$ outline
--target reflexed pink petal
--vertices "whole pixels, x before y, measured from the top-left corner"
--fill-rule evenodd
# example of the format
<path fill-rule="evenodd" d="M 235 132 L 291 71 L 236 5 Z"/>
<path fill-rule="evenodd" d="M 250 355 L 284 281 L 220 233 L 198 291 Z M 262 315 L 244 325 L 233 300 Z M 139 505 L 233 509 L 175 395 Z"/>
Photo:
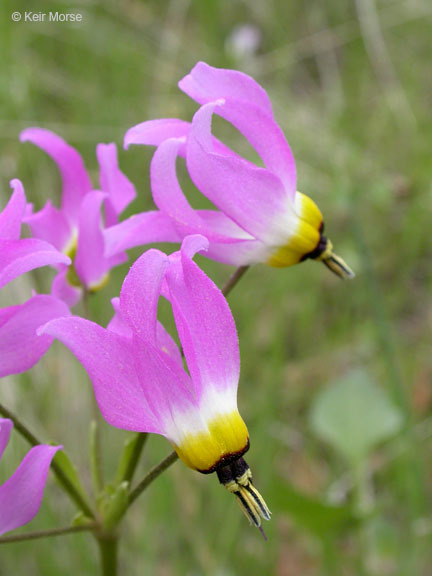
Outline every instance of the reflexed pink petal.
<path fill-rule="evenodd" d="M 59 252 L 52 246 L 44 241 L 31 238 L 32 239 L 10 240 L 0 240 L 0 288 L 22 274 L 45 265 L 69 264 L 71 259 Z"/>
<path fill-rule="evenodd" d="M 284 185 L 287 194 L 293 202 L 296 190 L 296 170 L 294 158 L 290 148 L 282 131 L 273 118 L 260 108 L 252 104 L 234 100 L 227 100 L 215 107 L 214 111 L 238 129 L 255 149 L 265 164 L 266 168 L 278 176 Z"/>
<path fill-rule="evenodd" d="M 183 362 L 180 350 L 178 345 L 160 322 L 158 320 L 157 324 L 156 329 L 157 346 L 159 350 L 169 356 L 183 368 Z"/>
<path fill-rule="evenodd" d="M 254 237 L 249 234 L 223 213 L 217 210 L 195 210 L 197 214 L 203 222 L 203 228 L 209 231 L 209 233 L 202 234 L 210 240 L 232 243 L 247 240 L 255 240 Z"/>
<path fill-rule="evenodd" d="M 170 257 L 170 263 L 166 275 L 174 317 L 189 369 L 198 397 L 207 387 L 232 392 L 235 398 L 238 383 L 240 366 L 238 340 L 235 323 L 228 305 L 221 291 L 191 259 L 195 252 L 206 248 L 207 240 L 199 236 L 189 236 L 182 242 L 181 257 Z"/>
<path fill-rule="evenodd" d="M 161 352 L 141 336 L 135 334 L 133 340 L 134 355 L 137 374 L 143 388 L 147 392 L 149 405 L 160 423 L 164 436 L 169 426 L 176 414 L 196 411 L 196 400 L 193 395 L 190 379 L 184 370 L 181 364 L 171 358 L 168 354 Z"/>
<path fill-rule="evenodd" d="M 156 340 L 157 348 L 162 352 L 169 355 L 172 359 L 178 362 L 182 368 L 183 363 L 179 347 L 165 329 L 163 325 L 157 320 L 156 331 Z M 128 338 L 132 338 L 133 333 L 130 327 L 124 320 L 119 309 L 120 305 L 120 301 L 119 298 L 113 298 L 111 302 L 115 311 L 115 313 L 108 325 L 107 329 Z"/>
<path fill-rule="evenodd" d="M 50 199 L 41 210 L 26 216 L 23 220 L 30 228 L 33 236 L 40 239 L 47 241 L 61 251 L 66 247 L 71 240 L 72 232 L 71 228 L 67 219 L 62 211 L 52 205 Z"/>
<path fill-rule="evenodd" d="M 167 139 L 174 138 L 183 138 L 183 145 L 189 133 L 191 123 L 181 120 L 173 118 L 167 119 L 160 119 L 143 122 L 129 129 L 126 133 L 124 139 L 124 148 L 127 149 L 132 144 L 158 146 Z M 184 147 L 182 154 L 184 156 Z"/>
<path fill-rule="evenodd" d="M 181 237 L 173 225 L 169 217 L 160 211 L 151 211 L 134 215 L 122 222 L 116 225 L 105 229 L 103 233 L 105 240 L 105 257 L 109 257 L 134 247 L 157 242 L 180 242 Z"/>
<path fill-rule="evenodd" d="M 232 243 L 215 243 L 211 242 L 206 256 L 211 259 L 219 262 L 235 266 L 240 266 L 251 265 L 268 259 L 268 255 L 267 250 L 264 244 L 254 238 L 253 240 L 248 240 L 236 241 Z"/>
<path fill-rule="evenodd" d="M 20 307 L 20 305 L 14 305 L 16 306 L 11 306 L 3 308 L 0 308 L 0 329 L 3 324 L 4 324 L 12 317 L 13 317 Z"/>
<path fill-rule="evenodd" d="M 107 329 L 116 333 L 124 337 L 131 339 L 133 334 L 131 329 L 125 321 L 122 316 L 120 310 L 120 299 L 118 297 L 110 299 L 114 310 L 114 314 L 107 326 Z"/>
<path fill-rule="evenodd" d="M 61 300 L 66 303 L 69 307 L 73 307 L 79 302 L 82 293 L 82 289 L 71 285 L 67 279 L 68 271 L 68 267 L 58 273 L 53 280 L 51 288 L 51 295 Z"/>
<path fill-rule="evenodd" d="M 76 256 L 74 262 L 75 269 L 82 283 L 89 288 L 101 282 L 108 270 L 108 263 L 104 255 L 105 245 L 104 240 L 101 210 L 101 206 L 106 197 L 105 193 L 98 191 L 92 191 L 86 195 L 81 204 L 79 218 L 79 232 Z"/>
<path fill-rule="evenodd" d="M 0 213 L 0 238 L 6 240 L 17 240 L 20 238 L 21 226 L 21 222 L 25 212 L 26 204 L 26 200 L 22 183 L 17 179 L 13 179 L 10 183 L 13 192 L 6 207 Z"/>
<path fill-rule="evenodd" d="M 96 152 L 100 168 L 100 188 L 109 195 L 105 204 L 106 218 L 106 225 L 107 227 L 117 223 L 117 218 L 124 210 L 136 197 L 135 187 L 122 171 L 118 167 L 117 147 L 114 143 L 108 144 L 97 144 Z"/>
<path fill-rule="evenodd" d="M 38 445 L 32 448 L 26 455 L 16 471 L 0 488 L 0 535 L 24 525 L 31 521 L 39 510 L 47 478 L 48 471 L 55 453 L 63 447 L 55 446 Z"/>
<path fill-rule="evenodd" d="M 51 345 L 53 339 L 49 336 L 37 337 L 37 328 L 54 318 L 67 316 L 71 313 L 65 303 L 49 295 L 37 295 L 23 304 L 13 307 L 13 314 L 0 324 L 0 377 L 24 372 L 36 364 Z"/>
<path fill-rule="evenodd" d="M 189 234 L 201 233 L 212 241 L 217 242 L 232 242 L 235 238 L 230 238 L 230 233 L 235 232 L 240 233 L 240 237 L 247 237 L 247 234 L 221 213 L 213 212 L 218 215 L 218 231 L 211 225 L 212 221 L 208 218 L 203 219 L 199 212 L 192 208 L 185 197 L 178 181 L 176 171 L 176 160 L 181 144 L 180 140 L 170 139 L 162 143 L 156 150 L 151 163 L 151 184 L 154 201 L 160 210 L 169 216 L 179 233 L 183 237 Z M 225 226 L 221 225 L 224 218 Z"/>
<path fill-rule="evenodd" d="M 163 253 L 157 250 L 148 250 L 132 266 L 123 283 L 120 296 L 120 311 L 123 319 L 132 329 L 134 333 L 138 334 L 153 344 L 156 345 L 156 332 L 157 306 L 162 282 L 168 262 L 168 257 Z"/>
<path fill-rule="evenodd" d="M 29 128 L 20 133 L 20 139 L 22 142 L 29 141 L 45 151 L 54 161 L 57 164 L 61 174 L 63 184 L 62 199 L 62 210 L 71 223 L 75 224 L 78 219 L 79 207 L 84 196 L 91 188 L 91 183 L 83 161 L 79 153 L 61 138 L 49 130 L 38 128 Z"/>
<path fill-rule="evenodd" d="M 109 424 L 123 429 L 156 433 L 161 433 L 161 426 L 154 416 L 149 406 L 147 398 L 152 392 L 150 385 L 148 391 L 144 390 L 138 379 L 135 367 L 135 360 L 130 340 L 103 328 L 94 323 L 79 317 L 71 317 L 54 320 L 41 328 L 41 332 L 59 339 L 69 348 L 86 370 L 93 384 L 96 399 L 103 416 Z"/>
<path fill-rule="evenodd" d="M 217 103 L 211 103 L 201 107 L 194 117 L 188 142 L 187 165 L 191 177 L 195 184 L 201 191 L 207 197 L 228 216 L 248 232 L 259 239 L 265 239 L 271 231 L 271 225 L 275 218 L 286 210 L 287 195 L 279 178 L 270 172 L 238 157 L 228 157 L 216 153 L 212 147 L 211 140 L 211 125 L 212 115 Z"/>
<path fill-rule="evenodd" d="M 268 115 L 273 116 L 272 108 L 270 100 L 265 90 L 251 77 L 239 71 L 215 68 L 203 62 L 198 62 L 187 76 L 180 80 L 179 85 L 180 89 L 197 102 L 202 104 L 222 98 L 239 100 L 250 103 L 263 109 Z"/>
<path fill-rule="evenodd" d="M 204 224 L 202 220 L 188 202 L 185 197 L 178 181 L 176 171 L 176 160 L 181 144 L 180 140 L 170 139 L 162 143 L 157 149 L 153 157 L 151 164 L 151 184 L 153 196 L 156 206 L 171 218 L 182 235 L 188 234 L 192 231 L 205 233 L 208 230 L 203 230 Z"/>
<path fill-rule="evenodd" d="M 186 143 L 192 123 L 173 118 L 169 119 L 159 119 L 147 121 L 139 124 L 129 129 L 124 138 L 124 148 L 128 149 L 131 144 L 158 146 L 168 139 L 179 139 L 178 155 L 182 157 L 186 157 Z M 212 137 L 213 147 L 218 153 L 236 156 L 236 153 L 216 138 Z"/>
<path fill-rule="evenodd" d="M 11 431 L 13 427 L 13 422 L 9 419 L 0 418 L 0 461 L 6 447 L 8 443 Z M 1 513 L 0 516 L 1 518 Z"/>

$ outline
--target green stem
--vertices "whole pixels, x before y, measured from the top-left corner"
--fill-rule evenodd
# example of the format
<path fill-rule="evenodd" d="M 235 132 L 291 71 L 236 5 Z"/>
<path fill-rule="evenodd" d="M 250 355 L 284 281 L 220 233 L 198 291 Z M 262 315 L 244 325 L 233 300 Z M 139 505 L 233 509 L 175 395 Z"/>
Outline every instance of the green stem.
<path fill-rule="evenodd" d="M 47 530 L 29 532 L 17 535 L 7 536 L 0 538 L 0 545 L 5 544 L 25 541 L 27 540 L 31 540 L 47 538 L 77 533 L 79 532 L 90 531 L 94 530 L 97 526 L 94 522 L 83 526 L 72 526 Z"/>
<path fill-rule="evenodd" d="M 117 576 L 118 560 L 118 538 L 117 533 L 109 532 L 107 533 L 101 533 L 96 537 L 97 539 L 100 553 L 101 563 L 101 576 Z"/>
<path fill-rule="evenodd" d="M 100 442 L 99 423 L 93 419 L 90 424 L 90 453 L 91 473 L 93 485 L 94 495 L 96 499 L 102 490 L 104 485 L 102 471 L 102 459 Z"/>
<path fill-rule="evenodd" d="M 229 294 L 250 267 L 251 266 L 239 266 L 235 271 L 230 277 L 221 290 L 225 297 Z"/>
<path fill-rule="evenodd" d="M 133 503 L 150 484 L 163 472 L 168 468 L 175 462 L 177 461 L 178 457 L 177 453 L 174 451 L 158 464 L 152 468 L 136 487 L 129 495 L 129 506 Z"/>
<path fill-rule="evenodd" d="M 65 491 L 74 502 L 82 511 L 87 516 L 95 520 L 95 515 L 87 503 L 73 485 L 65 474 L 61 467 L 58 466 L 55 461 L 52 461 L 51 468 Z M 15 430 L 25 438 L 30 445 L 35 446 L 43 443 L 21 422 L 17 416 L 0 403 L 0 414 L 13 421 Z"/>
<path fill-rule="evenodd" d="M 134 445 L 133 450 L 131 454 L 124 474 L 122 480 L 131 483 L 143 449 L 148 439 L 149 435 L 148 433 L 138 433 Z"/>

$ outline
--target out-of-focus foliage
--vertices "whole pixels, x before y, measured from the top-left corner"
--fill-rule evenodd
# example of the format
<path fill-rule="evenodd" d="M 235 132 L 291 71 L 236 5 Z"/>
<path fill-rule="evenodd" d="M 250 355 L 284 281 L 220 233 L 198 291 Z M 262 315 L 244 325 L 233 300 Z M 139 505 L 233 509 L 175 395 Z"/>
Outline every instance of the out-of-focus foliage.
<path fill-rule="evenodd" d="M 355 464 L 364 460 L 379 443 L 390 438 L 400 431 L 403 421 L 402 413 L 390 403 L 383 389 L 376 386 L 365 371 L 356 371 L 350 373 L 343 379 L 322 390 L 314 399 L 310 418 L 311 426 L 315 433 L 339 452 L 351 463 Z"/>
<path fill-rule="evenodd" d="M 175 85 L 199 59 L 216 66 L 236 67 L 253 75 L 270 93 L 276 115 L 296 156 L 299 189 L 315 199 L 325 215 L 326 229 L 337 250 L 358 273 L 354 282 L 340 282 L 321 265 L 310 262 L 283 271 L 257 266 L 247 273 L 229 299 L 238 327 L 243 361 L 238 403 L 252 436 L 248 460 L 257 484 L 273 512 L 272 521 L 265 526 L 270 542 L 261 540 L 214 477 L 204 477 L 176 464 L 137 502 L 123 525 L 124 536 L 120 553 L 121 575 L 242 575 L 429 575 L 432 562 L 431 488 L 432 378 L 431 332 L 432 248 L 429 229 L 432 210 L 432 117 L 430 111 L 432 80 L 430 71 L 432 4 L 427 0 L 371 0 L 341 1 L 260 0 L 63 0 L 38 2 L 35 11 L 82 12 L 82 24 L 12 21 L 11 13 L 32 9 L 24 0 L 3 0 L 0 12 L 0 202 L 6 202 L 9 178 L 21 177 L 30 200 L 40 209 L 48 197 L 58 200 L 60 179 L 53 164 L 41 151 L 18 142 L 18 133 L 31 124 L 53 129 L 81 151 L 97 185 L 96 142 L 121 142 L 125 129 L 148 118 L 178 116 L 189 120 L 196 107 Z M 88 425 L 91 415 L 88 378 L 69 352 L 56 343 L 41 363 L 25 375 L 1 381 L 2 402 L 21 413 L 42 439 L 62 442 L 89 487 Z M 84 535 L 13 545 L 1 548 L 0 574 L 96 574 L 97 547 Z M 128 213 L 152 207 L 148 171 L 152 150 L 136 146 L 120 154 L 120 164 L 137 187 L 138 198 Z M 33 529 L 66 525 L 75 512 L 52 481 Z M 1 306 L 30 297 L 32 286 L 48 291 L 53 273 L 44 270 L 3 290 Z M 104 324 L 112 314 L 110 298 L 117 295 L 127 267 L 116 268 L 106 289 L 90 302 L 93 317 Z M 121 448 L 128 435 L 104 426 L 105 471 L 107 479 L 114 478 Z M 168 442 L 156 437 L 149 441 L 136 479 L 170 451 Z M 310 427 L 309 413 L 324 399 L 333 404 L 325 422 L 325 442 Z M 15 435 L 0 480 L 12 471 L 27 447 Z M 250 153 L 249 147 L 220 121 L 215 130 L 244 154 Z M 221 285 L 231 272 L 226 267 L 201 259 L 202 266 Z M 179 161 L 181 181 L 194 207 L 204 205 Z M 353 466 L 332 448 L 353 451 L 356 437 L 356 455 L 368 453 L 361 466 Z M 368 374 L 367 382 L 353 384 L 352 371 L 360 368 Z M 388 428 L 390 406 L 393 433 L 399 420 L 404 425 L 395 437 Z M 333 434 L 338 422 L 345 422 L 341 437 Z M 358 425 L 368 429 L 359 444 Z M 173 322 L 162 305 L 168 327 Z"/>

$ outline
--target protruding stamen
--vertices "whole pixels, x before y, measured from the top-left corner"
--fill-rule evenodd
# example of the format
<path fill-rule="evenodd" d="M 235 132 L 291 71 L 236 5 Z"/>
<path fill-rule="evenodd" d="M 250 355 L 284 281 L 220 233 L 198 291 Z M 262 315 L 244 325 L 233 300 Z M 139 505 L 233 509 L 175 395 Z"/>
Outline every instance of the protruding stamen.
<path fill-rule="evenodd" d="M 355 277 L 355 274 L 342 258 L 337 255 L 333 252 L 333 246 L 331 241 L 327 240 L 326 249 L 318 255 L 315 259 L 322 262 L 334 273 L 343 279 L 351 279 Z"/>
<path fill-rule="evenodd" d="M 241 509 L 251 524 L 259 528 L 266 540 L 267 539 L 261 527 L 261 519 L 270 520 L 271 513 L 264 500 L 260 494 L 252 484 L 252 474 L 247 464 L 242 457 L 229 465 L 217 470 L 219 480 L 225 487 L 230 492 L 234 494 Z"/>

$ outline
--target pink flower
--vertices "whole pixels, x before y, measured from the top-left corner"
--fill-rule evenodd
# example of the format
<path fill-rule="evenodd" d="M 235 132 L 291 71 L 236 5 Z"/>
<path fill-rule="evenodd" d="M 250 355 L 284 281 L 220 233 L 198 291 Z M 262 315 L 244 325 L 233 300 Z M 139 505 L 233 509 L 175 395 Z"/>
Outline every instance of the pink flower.
<path fill-rule="evenodd" d="M 0 377 L 25 371 L 36 364 L 52 343 L 53 338 L 49 336 L 37 337 L 36 330 L 39 326 L 56 317 L 70 315 L 69 310 L 65 303 L 52 296 L 36 295 L 23 304 L 0 309 Z M 0 214 L 0 289 L 17 277 L 33 269 L 48 265 L 66 265 L 70 263 L 70 259 L 44 240 L 34 239 L 20 239 L 21 222 L 25 211 L 26 201 L 22 185 L 19 180 L 11 180 L 11 186 L 14 191 L 6 207 Z"/>
<path fill-rule="evenodd" d="M 227 303 L 221 292 L 191 259 L 195 253 L 207 248 L 208 241 L 199 235 L 183 240 L 181 251 L 169 256 L 157 250 L 149 250 L 134 263 L 123 284 L 115 317 L 106 329 L 82 318 L 74 317 L 55 319 L 41 329 L 41 333 L 56 337 L 69 347 L 86 369 L 92 381 L 97 401 L 104 418 L 112 425 L 123 429 L 161 434 L 171 442 L 181 460 L 188 466 L 205 474 L 216 471 L 221 480 L 242 502 L 252 522 L 259 526 L 262 518 L 269 518 L 269 511 L 251 484 L 250 470 L 241 457 L 249 448 L 248 431 L 237 409 L 237 389 L 240 369 L 238 341 L 235 324 Z M 161 294 L 170 302 L 189 372 L 185 372 L 179 348 L 157 319 L 158 300 Z"/>
<path fill-rule="evenodd" d="M 44 239 L 72 258 L 73 265 L 69 267 L 63 266 L 53 284 L 52 293 L 65 300 L 69 305 L 73 305 L 79 300 L 82 287 L 94 292 L 106 284 L 110 269 L 124 262 L 128 258 L 121 249 L 116 249 L 117 238 L 114 233 L 109 257 L 105 253 L 104 230 L 116 224 L 119 216 L 135 197 L 135 187 L 118 167 L 117 150 L 115 144 L 99 144 L 96 149 L 100 170 L 100 190 L 94 190 L 80 154 L 62 139 L 51 131 L 39 128 L 30 128 L 23 131 L 20 136 L 21 142 L 29 141 L 41 148 L 56 162 L 61 175 L 63 186 L 60 210 L 48 200 L 43 209 L 26 217 L 25 221 L 29 226 L 34 237 Z M 153 229 L 158 229 L 162 220 L 167 218 L 152 211 L 139 218 L 140 226 L 145 232 L 141 232 L 142 238 Z M 105 222 L 103 222 L 101 211 L 103 205 L 105 212 Z M 127 235 L 128 229 L 121 233 Z"/>
<path fill-rule="evenodd" d="M 26 205 L 26 200 L 22 184 L 18 179 L 10 181 L 13 193 L 7 205 L 0 214 L 0 289 L 17 277 L 31 270 L 47 265 L 66 264 L 70 263 L 70 259 L 50 244 L 42 240 L 36 239 L 20 239 L 21 231 L 21 225 Z"/>
<path fill-rule="evenodd" d="M 346 278 L 354 276 L 347 265 L 333 253 L 331 243 L 323 234 L 323 217 L 317 206 L 308 196 L 296 191 L 296 169 L 293 155 L 282 131 L 275 120 L 268 95 L 252 78 L 238 71 L 217 69 L 200 61 L 178 85 L 183 91 L 202 106 L 195 114 L 191 123 L 176 119 L 164 119 L 145 122 L 132 128 L 125 134 L 125 148 L 132 144 L 144 144 L 157 146 L 151 165 L 151 182 L 154 201 L 161 212 L 168 216 L 180 237 L 193 233 L 202 233 L 210 242 L 208 256 L 216 260 L 235 265 L 248 265 L 259 262 L 279 267 L 289 266 L 310 258 L 320 260 L 340 276 Z M 216 113 L 234 126 L 246 139 L 261 157 L 264 167 L 259 166 L 239 156 L 212 135 L 212 118 Z M 176 158 L 184 155 L 190 176 L 197 187 L 219 210 L 193 210 L 180 187 L 176 173 Z"/>
<path fill-rule="evenodd" d="M 39 445 L 32 448 L 26 455 L 16 471 L 7 481 L 0 486 L 0 535 L 24 525 L 31 521 L 39 511 L 50 465 L 55 454 L 62 446 Z M 1 458 L 9 440 L 10 433 L 13 426 L 12 420 L 6 419 L 0 419 L 0 458 Z"/>

